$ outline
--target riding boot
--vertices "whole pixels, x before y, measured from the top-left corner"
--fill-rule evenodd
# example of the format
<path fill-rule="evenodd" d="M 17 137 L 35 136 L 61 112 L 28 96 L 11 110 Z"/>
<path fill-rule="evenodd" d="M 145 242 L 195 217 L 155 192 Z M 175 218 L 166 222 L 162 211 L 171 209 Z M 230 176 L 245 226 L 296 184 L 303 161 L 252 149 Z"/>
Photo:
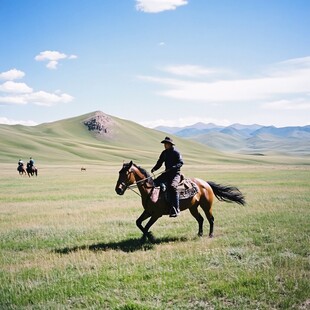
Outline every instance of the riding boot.
<path fill-rule="evenodd" d="M 171 193 L 171 202 L 170 217 L 176 217 L 178 216 L 180 212 L 179 205 L 179 194 L 178 192 L 175 192 Z"/>

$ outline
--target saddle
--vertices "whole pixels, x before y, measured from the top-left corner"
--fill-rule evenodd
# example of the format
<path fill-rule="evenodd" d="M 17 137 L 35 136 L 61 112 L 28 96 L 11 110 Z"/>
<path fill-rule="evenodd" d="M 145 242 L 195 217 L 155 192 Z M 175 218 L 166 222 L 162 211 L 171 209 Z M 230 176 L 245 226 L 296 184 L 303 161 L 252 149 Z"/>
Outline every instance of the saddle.
<path fill-rule="evenodd" d="M 184 176 L 182 175 L 180 183 L 178 184 L 177 191 L 179 194 L 179 200 L 183 200 L 188 199 L 193 197 L 197 194 L 198 190 L 198 189 L 197 185 L 188 178 L 184 178 Z M 168 194 L 166 190 L 166 186 L 164 183 L 164 186 L 154 187 L 151 191 L 150 196 L 150 200 L 154 203 L 155 203 L 160 199 L 164 199 L 168 201 L 169 199 Z"/>

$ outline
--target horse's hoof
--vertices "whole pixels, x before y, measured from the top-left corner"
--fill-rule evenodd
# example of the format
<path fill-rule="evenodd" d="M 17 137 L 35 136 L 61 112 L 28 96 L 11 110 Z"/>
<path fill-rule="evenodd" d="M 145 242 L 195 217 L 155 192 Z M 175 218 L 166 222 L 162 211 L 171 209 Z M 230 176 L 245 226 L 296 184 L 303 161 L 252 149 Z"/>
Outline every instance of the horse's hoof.
<path fill-rule="evenodd" d="M 156 241 L 155 237 L 154 236 L 151 232 L 148 232 L 147 235 L 148 240 L 152 243 L 155 243 Z"/>
<path fill-rule="evenodd" d="M 213 238 L 214 236 L 212 232 L 210 235 L 209 233 L 209 238 Z"/>
<path fill-rule="evenodd" d="M 140 240 L 142 244 L 146 243 L 147 239 L 147 237 L 144 233 Z"/>
<path fill-rule="evenodd" d="M 204 236 L 203 235 L 203 232 L 199 232 L 198 235 L 200 237 Z"/>

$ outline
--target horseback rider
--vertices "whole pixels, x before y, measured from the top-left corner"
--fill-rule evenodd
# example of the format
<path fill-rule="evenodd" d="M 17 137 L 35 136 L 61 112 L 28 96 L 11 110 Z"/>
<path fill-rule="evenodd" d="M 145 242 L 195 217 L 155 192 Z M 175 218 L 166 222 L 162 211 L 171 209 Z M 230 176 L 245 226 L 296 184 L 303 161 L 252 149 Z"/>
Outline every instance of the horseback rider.
<path fill-rule="evenodd" d="M 30 167 L 34 167 L 34 161 L 31 156 L 29 161 Z"/>
<path fill-rule="evenodd" d="M 35 172 L 36 169 L 34 165 L 34 161 L 32 157 L 30 157 L 30 159 L 28 163 L 27 164 L 27 172 L 33 172 L 31 173 Z"/>
<path fill-rule="evenodd" d="M 17 170 L 20 171 L 22 171 L 22 168 L 24 164 L 21 158 L 20 160 L 19 158 Z"/>
<path fill-rule="evenodd" d="M 171 202 L 170 217 L 176 217 L 180 214 L 179 203 L 179 195 L 177 191 L 177 187 L 181 179 L 181 175 L 180 170 L 183 164 L 182 156 L 178 150 L 174 147 L 175 145 L 170 137 L 166 137 L 161 143 L 165 144 L 164 145 L 165 150 L 161 153 L 158 160 L 156 164 L 151 171 L 152 173 L 157 170 L 165 163 L 165 172 L 158 177 L 154 180 L 156 187 L 162 183 L 166 183 L 169 197 Z"/>

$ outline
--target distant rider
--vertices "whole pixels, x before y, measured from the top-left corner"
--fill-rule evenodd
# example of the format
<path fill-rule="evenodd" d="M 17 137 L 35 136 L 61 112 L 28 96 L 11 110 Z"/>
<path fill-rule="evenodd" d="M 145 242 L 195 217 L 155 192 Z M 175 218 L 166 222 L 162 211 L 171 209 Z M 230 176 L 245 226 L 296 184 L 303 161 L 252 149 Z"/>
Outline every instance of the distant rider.
<path fill-rule="evenodd" d="M 24 164 L 21 158 L 20 160 L 19 158 L 17 170 L 20 171 L 22 171 L 22 168 Z"/>
<path fill-rule="evenodd" d="M 177 191 L 177 187 L 180 182 L 181 178 L 180 170 L 183 164 L 182 156 L 178 150 L 174 146 L 173 140 L 169 137 L 164 137 L 166 138 L 160 142 L 164 144 L 165 150 L 161 153 L 159 158 L 156 164 L 151 171 L 152 173 L 157 170 L 165 163 L 165 172 L 158 177 L 154 181 L 157 186 L 163 183 L 167 182 L 167 187 L 169 198 L 171 202 L 170 217 L 177 217 L 180 212 L 179 205 L 179 195 Z"/>
<path fill-rule="evenodd" d="M 34 161 L 31 156 L 29 161 L 30 167 L 34 167 Z"/>

